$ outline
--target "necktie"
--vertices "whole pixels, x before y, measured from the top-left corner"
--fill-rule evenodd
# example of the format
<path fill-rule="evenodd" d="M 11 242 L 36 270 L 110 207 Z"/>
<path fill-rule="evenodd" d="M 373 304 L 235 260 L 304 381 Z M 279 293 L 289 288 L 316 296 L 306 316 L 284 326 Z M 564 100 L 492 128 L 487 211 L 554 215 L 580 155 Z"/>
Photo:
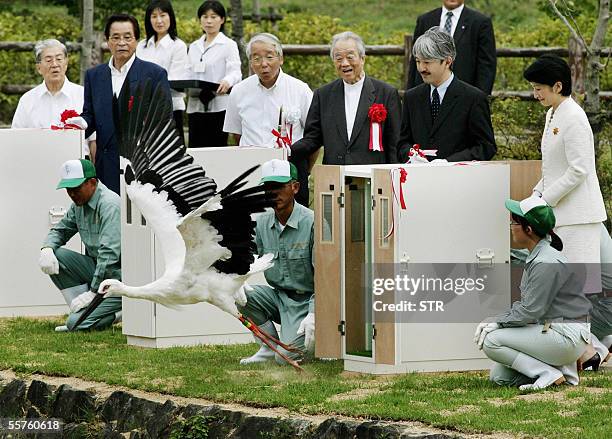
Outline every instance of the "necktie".
<path fill-rule="evenodd" d="M 453 12 L 449 11 L 446 14 L 446 21 L 444 25 L 444 32 L 450 35 L 451 35 L 452 23 Z"/>
<path fill-rule="evenodd" d="M 440 97 L 436 87 L 433 91 L 432 93 L 431 106 L 431 113 L 432 121 L 433 123 L 438 115 L 440 107 Z"/>

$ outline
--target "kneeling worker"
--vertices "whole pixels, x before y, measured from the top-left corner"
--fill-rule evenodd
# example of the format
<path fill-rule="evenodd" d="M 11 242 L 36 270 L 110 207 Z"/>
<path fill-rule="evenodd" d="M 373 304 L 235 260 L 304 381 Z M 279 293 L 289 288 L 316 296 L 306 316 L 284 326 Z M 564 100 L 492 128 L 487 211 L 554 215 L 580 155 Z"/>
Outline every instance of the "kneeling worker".
<path fill-rule="evenodd" d="M 263 164 L 261 182 L 276 204 L 273 210 L 263 213 L 257 218 L 256 233 L 257 252 L 260 256 L 267 253 L 274 253 L 274 266 L 265 271 L 265 278 L 270 286 L 258 285 L 252 286 L 253 290 L 247 293 L 247 304 L 243 307 L 239 307 L 240 312 L 249 317 L 266 332 L 284 343 L 309 353 L 314 352 L 314 273 L 313 269 L 314 219 L 313 211 L 299 204 L 294 199 L 299 190 L 298 174 L 295 165 L 284 160 L 274 159 Z M 241 360 L 241 364 L 262 362 L 274 359 L 280 364 L 285 364 L 284 359 L 263 344 L 255 355 Z M 296 361 L 304 360 L 302 355 L 282 350 L 283 354 Z M 273 322 L 280 324 L 282 330 L 279 338 Z"/>
<path fill-rule="evenodd" d="M 41 250 L 39 264 L 42 271 L 49 275 L 54 284 L 59 288 L 71 311 L 65 326 L 57 326 L 56 331 L 95 329 L 103 329 L 120 320 L 121 314 L 121 298 L 106 298 L 89 317 L 76 328 L 73 327 L 79 316 L 96 295 L 99 284 L 106 279 L 121 279 L 120 197 L 97 179 L 94 164 L 87 160 L 67 160 L 60 169 L 61 179 L 56 189 L 66 188 L 68 195 L 73 202 L 62 220 L 50 230 Z M 84 255 L 62 247 L 73 237 L 78 232 L 86 250 Z"/>

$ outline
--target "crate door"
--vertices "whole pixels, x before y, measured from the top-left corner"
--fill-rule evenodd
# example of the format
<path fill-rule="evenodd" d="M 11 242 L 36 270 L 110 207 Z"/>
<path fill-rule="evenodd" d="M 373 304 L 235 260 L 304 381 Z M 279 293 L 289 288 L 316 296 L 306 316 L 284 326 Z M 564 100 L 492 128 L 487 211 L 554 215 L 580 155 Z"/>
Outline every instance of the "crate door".
<path fill-rule="evenodd" d="M 344 330 L 341 322 L 341 264 L 340 207 L 342 182 L 341 177 L 341 167 L 317 165 L 313 168 L 314 186 L 315 240 L 314 248 L 315 256 L 315 290 L 316 294 L 315 307 L 316 318 L 315 333 L 315 356 L 319 358 L 341 358 L 341 335 Z"/>
<path fill-rule="evenodd" d="M 385 169 L 374 169 L 373 174 L 372 191 L 373 205 L 373 230 L 372 234 L 373 258 L 374 264 L 394 264 L 394 235 L 387 236 L 393 221 L 393 199 L 391 177 L 390 171 Z M 374 345 L 375 363 L 380 364 L 395 364 L 395 322 L 374 322 Z"/>

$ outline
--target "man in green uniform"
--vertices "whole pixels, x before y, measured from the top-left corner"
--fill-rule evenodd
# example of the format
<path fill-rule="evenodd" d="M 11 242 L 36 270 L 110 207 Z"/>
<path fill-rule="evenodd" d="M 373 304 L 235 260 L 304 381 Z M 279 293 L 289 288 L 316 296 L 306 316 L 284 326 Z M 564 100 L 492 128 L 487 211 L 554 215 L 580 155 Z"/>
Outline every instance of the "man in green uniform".
<path fill-rule="evenodd" d="M 56 189 L 65 188 L 73 203 L 62 220 L 50 230 L 42 246 L 39 262 L 41 270 L 49 275 L 54 284 L 59 288 L 71 311 L 65 326 L 57 326 L 56 331 L 60 332 L 75 329 L 104 329 L 120 318 L 121 298 L 106 298 L 89 317 L 76 328 L 74 326 L 78 318 L 95 296 L 99 285 L 105 279 L 121 279 L 120 256 L 121 241 L 120 234 L 120 197 L 97 180 L 95 167 L 89 160 L 67 160 L 60 169 L 61 179 Z M 73 237 L 78 232 L 86 250 L 84 255 L 62 247 Z"/>
<path fill-rule="evenodd" d="M 292 345 L 308 354 L 314 351 L 314 273 L 313 269 L 314 215 L 312 211 L 296 202 L 295 197 L 299 190 L 297 168 L 289 161 L 274 159 L 263 164 L 261 182 L 276 202 L 274 210 L 263 213 L 257 218 L 256 233 L 256 242 L 259 256 L 270 253 L 274 255 L 274 266 L 265 271 L 265 277 L 269 286 L 260 285 L 252 286 L 253 290 L 247 293 L 247 304 L 239 309 L 244 315 L 249 317 L 265 331 L 286 344 Z M 285 364 L 284 360 L 265 345 L 261 344 L 261 348 L 255 355 L 241 360 L 241 364 L 262 362 L 274 359 L 280 364 Z M 302 355 L 282 350 L 284 354 L 295 360 L 304 360 Z M 279 339 L 274 323 L 280 324 L 281 330 Z"/>

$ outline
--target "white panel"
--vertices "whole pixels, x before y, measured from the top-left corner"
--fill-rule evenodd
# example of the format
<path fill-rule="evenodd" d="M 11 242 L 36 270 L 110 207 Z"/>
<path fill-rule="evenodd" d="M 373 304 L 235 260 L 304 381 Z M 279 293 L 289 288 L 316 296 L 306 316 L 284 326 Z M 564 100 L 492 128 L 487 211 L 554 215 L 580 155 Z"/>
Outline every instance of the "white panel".
<path fill-rule="evenodd" d="M 406 166 L 406 181 L 402 187 L 407 209 L 400 210 L 396 200 L 391 200 L 394 204 L 394 232 L 396 263 L 404 256 L 409 257 L 409 263 L 477 263 L 476 251 L 485 248 L 493 250 L 495 263 L 507 263 L 509 258 L 510 238 L 508 231 L 509 216 L 503 204 L 510 194 L 509 168 L 506 164 L 482 163 L 484 164 L 428 166 Z M 466 370 L 486 367 L 490 363 L 473 342 L 474 323 L 404 323 L 396 325 L 396 365 L 377 364 L 352 356 L 345 357 L 345 370 L 372 373 L 394 373 L 416 371 Z M 375 165 L 371 166 L 348 166 L 344 168 L 344 175 L 370 177 L 372 169 L 397 169 L 399 165 Z M 394 172 L 396 196 L 399 195 L 399 172 Z M 510 280 L 508 274 L 507 285 L 508 307 L 510 303 Z"/>
<path fill-rule="evenodd" d="M 82 153 L 82 131 L 55 131 L 44 129 L 1 129 L 0 134 L 0 198 L 3 212 L 0 216 L 0 240 L 2 247 L 0 254 L 0 316 L 55 315 L 67 313 L 68 309 L 60 293 L 47 276 L 39 270 L 38 261 L 41 245 L 50 227 L 49 209 L 54 208 L 63 208 L 67 210 L 72 202 L 64 190 L 56 190 L 60 166 L 67 160 L 80 158 Z M 77 234 L 66 247 L 81 252 L 81 245 Z"/>
<path fill-rule="evenodd" d="M 126 308 L 126 302 L 144 302 L 124 299 L 123 333 L 129 336 L 128 343 L 142 346 L 159 347 L 205 343 L 215 344 L 240 343 L 251 340 L 247 330 L 235 318 L 215 307 L 206 303 L 185 306 L 179 311 L 167 308 L 161 305 L 150 304 L 151 309 L 139 304 L 130 303 L 130 308 Z M 257 148 L 217 147 L 219 148 L 189 148 L 188 153 L 194 157 L 195 162 L 203 166 L 208 176 L 215 180 L 220 191 L 235 178 L 252 166 L 276 158 L 283 158 L 283 149 Z M 148 227 L 140 227 L 136 234 L 133 229 L 126 228 L 124 217 L 122 223 L 123 243 L 122 269 L 124 280 L 131 278 L 137 280 L 160 277 L 164 268 L 159 247 L 153 236 L 154 250 L 152 254 L 149 238 L 153 235 Z M 250 185 L 258 184 L 261 176 L 258 169 L 248 180 Z M 266 283 L 262 273 L 253 278 L 251 283 Z M 133 208 L 132 221 L 140 224 L 139 216 Z M 149 334 L 143 328 L 151 328 L 153 333 Z M 155 339 L 148 341 L 141 337 L 150 337 Z"/>

